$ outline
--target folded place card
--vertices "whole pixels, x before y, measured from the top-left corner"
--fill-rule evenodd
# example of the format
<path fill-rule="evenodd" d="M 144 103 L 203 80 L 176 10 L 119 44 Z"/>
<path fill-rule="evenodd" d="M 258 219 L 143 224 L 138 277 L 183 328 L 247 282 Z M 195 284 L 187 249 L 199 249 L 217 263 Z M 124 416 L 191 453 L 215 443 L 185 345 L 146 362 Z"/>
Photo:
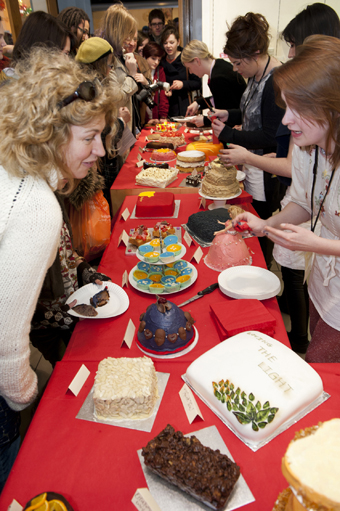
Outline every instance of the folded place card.
<path fill-rule="evenodd" d="M 203 420 L 204 420 L 203 416 L 198 406 L 195 398 L 190 388 L 185 384 L 184 384 L 179 393 L 183 405 L 189 422 L 192 423 L 194 419 L 198 416 Z"/>
<path fill-rule="evenodd" d="M 130 318 L 125 332 L 123 340 L 121 344 L 121 348 L 122 347 L 124 343 L 125 343 L 128 348 L 131 348 L 131 345 L 135 334 L 136 328 L 134 324 Z"/>
<path fill-rule="evenodd" d="M 186 242 L 188 246 L 189 248 L 192 242 L 193 244 L 193 241 L 191 237 L 188 233 L 189 232 L 185 231 L 183 237 L 183 238 Z"/>
<path fill-rule="evenodd" d="M 139 511 L 161 511 L 161 509 L 156 502 L 149 491 L 148 488 L 138 488 L 132 499 L 132 502 Z"/>
<path fill-rule="evenodd" d="M 201 247 L 198 247 L 191 258 L 190 261 L 194 259 L 195 259 L 197 263 L 198 265 L 203 255 L 203 251 L 202 251 Z"/>
<path fill-rule="evenodd" d="M 123 240 L 124 245 L 127 246 L 129 241 L 129 235 L 125 232 L 127 231 L 123 230 L 119 238 L 117 246 L 118 248 L 120 244 Z"/>
<path fill-rule="evenodd" d="M 125 270 L 122 276 L 122 287 L 121 285 L 122 289 L 124 286 L 128 287 L 128 274 L 127 270 Z"/>
<path fill-rule="evenodd" d="M 83 364 L 82 365 L 76 375 L 73 379 L 68 388 L 76 397 L 78 395 L 85 382 L 90 374 L 90 372 L 87 367 Z"/>
<path fill-rule="evenodd" d="M 129 208 L 128 210 L 127 206 L 121 215 L 121 218 L 125 219 L 124 220 L 125 222 L 130 215 Z"/>

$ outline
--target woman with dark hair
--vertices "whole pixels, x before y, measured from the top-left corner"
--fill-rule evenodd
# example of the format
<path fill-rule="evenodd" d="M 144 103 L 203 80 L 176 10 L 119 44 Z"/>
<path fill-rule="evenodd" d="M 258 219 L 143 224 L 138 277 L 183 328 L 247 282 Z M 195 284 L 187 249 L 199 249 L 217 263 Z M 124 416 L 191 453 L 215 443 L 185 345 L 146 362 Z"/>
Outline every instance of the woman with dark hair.
<path fill-rule="evenodd" d="M 178 30 L 172 25 L 167 25 L 162 33 L 161 42 L 166 53 L 166 57 L 162 59 L 162 65 L 164 69 L 166 77 L 166 81 L 171 84 L 170 91 L 166 94 L 169 98 L 169 116 L 185 116 L 188 107 L 191 102 L 190 92 L 201 88 L 201 80 L 195 75 L 188 72 L 181 61 L 181 50 Z"/>
<path fill-rule="evenodd" d="M 151 75 L 153 83 L 158 82 L 165 82 L 166 78 L 164 70 L 160 63 L 165 54 L 164 50 L 155 42 L 150 42 L 143 48 L 143 55 L 147 62 L 151 70 Z M 146 121 L 150 121 L 155 124 L 159 122 L 162 122 L 168 118 L 169 102 L 163 89 L 155 92 L 153 99 L 155 106 L 152 110 L 147 107 L 146 115 Z"/>
<path fill-rule="evenodd" d="M 138 31 L 137 38 L 137 53 L 142 56 L 143 56 L 143 50 L 144 48 L 150 41 L 149 37 L 142 32 L 143 31 Z"/>
<path fill-rule="evenodd" d="M 339 18 L 336 12 L 326 4 L 318 2 L 308 6 L 294 18 L 290 22 L 285 28 L 282 33 L 282 37 L 290 47 L 290 50 L 288 56 L 290 58 L 294 57 L 296 46 L 303 44 L 306 37 L 316 34 L 326 35 L 340 38 L 340 29 Z"/>
<path fill-rule="evenodd" d="M 307 38 L 303 45 L 298 46 L 295 57 L 276 71 L 274 75 L 274 82 L 279 92 L 278 101 L 287 108 L 282 121 L 289 128 L 295 145 L 292 160 L 292 172 L 291 201 L 282 211 L 266 220 L 262 220 L 248 213 L 240 214 L 233 222 L 246 221 L 250 229 L 259 236 L 267 236 L 274 242 L 291 250 L 299 250 L 306 252 L 310 274 L 308 284 L 310 303 L 310 325 L 311 339 L 306 355 L 306 362 L 340 363 L 340 209 L 339 205 L 340 183 L 340 40 L 333 37 L 315 35 Z M 298 225 L 305 221 L 311 221 L 311 230 L 304 229 Z M 314 232 L 318 220 L 321 224 L 321 232 L 319 237 Z"/>
<path fill-rule="evenodd" d="M 76 49 L 80 46 L 81 42 L 89 38 L 90 34 L 90 21 L 89 17 L 86 12 L 82 9 L 77 7 L 67 7 L 60 12 L 57 18 L 65 24 L 69 28 L 76 39 Z"/>
<path fill-rule="evenodd" d="M 260 155 L 276 152 L 276 132 L 284 112 L 275 103 L 275 96 L 273 86 L 273 70 L 282 64 L 275 58 L 269 55 L 268 51 L 270 38 L 268 21 L 261 15 L 250 12 L 243 16 L 236 18 L 226 35 L 227 39 L 224 50 L 227 54 L 236 71 L 248 80 L 247 88 L 243 94 L 239 109 L 231 110 L 215 110 L 217 117 L 212 124 L 215 135 L 226 145 L 231 142 L 247 148 Z M 261 218 L 266 218 L 279 207 L 280 195 L 280 183 L 276 177 L 255 167 L 249 166 L 244 169 L 246 173 L 245 190 L 253 196 L 253 206 Z M 268 267 L 271 263 L 273 245 L 270 240 L 262 239 L 261 245 Z M 232 129 L 238 125 L 242 125 L 242 129 Z"/>
<path fill-rule="evenodd" d="M 305 260 L 304 253 L 300 251 L 292 251 L 275 244 L 273 252 L 274 259 L 281 267 L 284 289 L 279 301 L 281 311 L 289 313 L 291 321 L 291 329 L 288 335 L 292 349 L 299 353 L 305 353 L 309 345 L 308 338 L 309 308 L 307 283 L 305 279 Z M 288 186 L 285 196 L 281 202 L 282 210 L 291 200 L 290 190 L 292 170 L 292 154 L 293 144 L 288 127 L 281 124 L 277 133 L 278 148 L 276 158 L 269 158 L 255 154 L 240 146 L 231 144 L 228 148 L 221 151 L 220 156 L 221 160 L 228 164 L 239 165 L 253 165 L 272 174 L 276 174 Z M 295 41 L 299 46 L 307 36 L 314 34 L 321 34 L 340 37 L 340 20 L 335 11 L 325 4 L 317 3 L 309 6 L 298 14 L 287 26 L 283 31 L 282 35 L 291 45 L 289 57 L 294 58 L 296 47 L 291 41 Z M 304 228 L 310 228 L 309 223 L 303 223 Z"/>
<path fill-rule="evenodd" d="M 64 53 L 69 55 L 74 39 L 71 32 L 62 22 L 51 15 L 42 11 L 35 11 L 29 15 L 21 29 L 13 50 L 13 63 L 14 65 L 28 54 L 33 46 L 43 45 L 49 48 L 53 48 L 58 49 Z"/>

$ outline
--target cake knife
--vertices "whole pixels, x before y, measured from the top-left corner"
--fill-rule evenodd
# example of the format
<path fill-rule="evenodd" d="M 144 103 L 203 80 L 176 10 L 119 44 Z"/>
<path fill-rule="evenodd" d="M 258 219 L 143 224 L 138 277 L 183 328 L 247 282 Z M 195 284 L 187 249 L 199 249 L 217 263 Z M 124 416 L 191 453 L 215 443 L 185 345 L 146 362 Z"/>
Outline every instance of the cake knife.
<path fill-rule="evenodd" d="M 197 294 L 186 301 L 179 305 L 177 306 L 180 307 L 181 307 L 190 303 L 198 299 L 203 297 L 203 296 L 212 292 L 217 288 L 219 287 L 219 283 L 215 283 L 198 292 Z"/>

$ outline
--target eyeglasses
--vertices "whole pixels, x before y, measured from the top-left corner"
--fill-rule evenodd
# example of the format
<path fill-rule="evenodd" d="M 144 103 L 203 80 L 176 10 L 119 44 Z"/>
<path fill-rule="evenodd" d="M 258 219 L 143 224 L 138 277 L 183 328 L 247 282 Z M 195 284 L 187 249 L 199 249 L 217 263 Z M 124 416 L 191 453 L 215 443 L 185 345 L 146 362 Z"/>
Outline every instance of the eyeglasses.
<path fill-rule="evenodd" d="M 162 26 L 163 24 L 163 22 L 159 22 L 157 23 L 151 23 L 151 26 L 154 27 Z"/>
<path fill-rule="evenodd" d="M 90 36 L 89 35 L 89 31 L 87 29 L 83 29 L 83 28 L 79 26 L 77 27 L 82 33 L 83 34 Z"/>
<path fill-rule="evenodd" d="M 95 98 L 96 94 L 96 90 L 95 86 L 92 82 L 86 81 L 80 84 L 77 89 L 74 93 L 57 104 L 58 108 L 60 109 L 78 99 L 81 99 L 87 102 L 91 101 Z"/>

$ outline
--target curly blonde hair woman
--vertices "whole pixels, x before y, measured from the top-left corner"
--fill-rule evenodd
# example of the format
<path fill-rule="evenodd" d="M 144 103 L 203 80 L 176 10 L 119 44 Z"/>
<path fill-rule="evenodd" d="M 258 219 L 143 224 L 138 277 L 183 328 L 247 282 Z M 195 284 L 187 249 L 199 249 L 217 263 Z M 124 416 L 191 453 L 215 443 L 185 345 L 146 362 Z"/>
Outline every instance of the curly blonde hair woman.
<path fill-rule="evenodd" d="M 17 80 L 8 81 L 0 90 L 2 113 L 0 120 L 0 279 L 2 288 L 0 314 L 0 423 L 8 426 L 8 430 L 1 429 L 0 437 L 1 463 L 9 471 L 18 448 L 19 434 L 18 426 L 19 416 L 18 412 L 26 407 L 35 399 L 37 392 L 37 378 L 30 366 L 29 332 L 31 320 L 46 272 L 55 259 L 62 223 L 61 211 L 53 191 L 68 184 L 70 190 L 73 186 L 73 180 L 85 177 L 89 169 L 104 152 L 100 135 L 107 122 L 111 127 L 113 120 L 112 98 L 96 82 L 92 82 L 94 75 L 86 73 L 74 62 L 60 53 L 39 48 L 33 51 L 31 57 L 16 66 Z M 0 490 L 5 481 L 0 477 Z"/>

